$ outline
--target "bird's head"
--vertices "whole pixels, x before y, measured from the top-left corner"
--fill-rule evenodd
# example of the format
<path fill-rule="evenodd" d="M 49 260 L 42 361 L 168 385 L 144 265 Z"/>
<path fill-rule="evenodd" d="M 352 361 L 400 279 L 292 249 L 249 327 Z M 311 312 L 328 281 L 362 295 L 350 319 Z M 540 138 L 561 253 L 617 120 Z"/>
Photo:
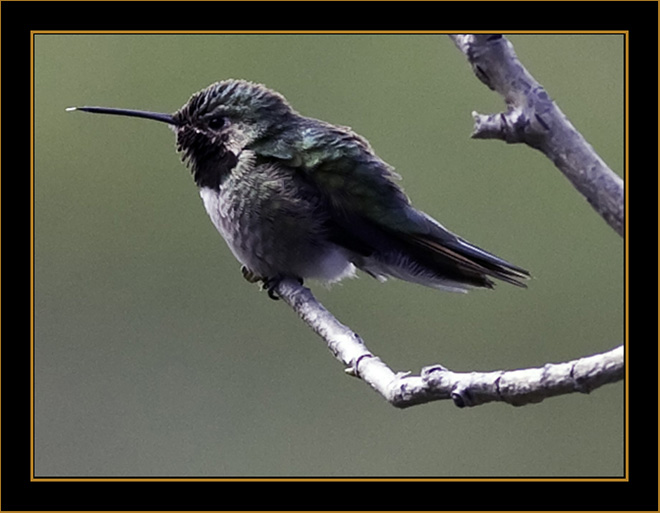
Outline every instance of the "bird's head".
<path fill-rule="evenodd" d="M 183 160 L 189 164 L 198 183 L 212 171 L 227 167 L 233 159 L 237 159 L 243 150 L 266 138 L 275 136 L 281 132 L 295 113 L 282 95 L 261 85 L 243 80 L 230 79 L 215 83 L 196 93 L 172 116 L 177 140 L 177 149 L 182 155 Z"/>

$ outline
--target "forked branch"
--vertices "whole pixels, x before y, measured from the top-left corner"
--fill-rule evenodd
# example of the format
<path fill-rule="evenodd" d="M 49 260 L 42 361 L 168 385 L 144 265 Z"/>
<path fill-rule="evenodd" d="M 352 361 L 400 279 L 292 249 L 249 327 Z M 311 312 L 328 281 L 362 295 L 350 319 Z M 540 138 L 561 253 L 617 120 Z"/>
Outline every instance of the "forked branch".
<path fill-rule="evenodd" d="M 624 181 L 606 165 L 580 133 L 574 127 L 541 85 L 534 78 L 519 61 L 510 42 L 502 35 L 480 35 L 462 34 L 449 36 L 465 55 L 477 77 L 490 88 L 502 95 L 508 108 L 506 112 L 489 115 L 484 115 L 473 112 L 475 123 L 472 137 L 482 139 L 500 139 L 510 143 L 524 143 L 540 151 L 548 157 L 612 228 L 620 235 L 624 236 Z"/>

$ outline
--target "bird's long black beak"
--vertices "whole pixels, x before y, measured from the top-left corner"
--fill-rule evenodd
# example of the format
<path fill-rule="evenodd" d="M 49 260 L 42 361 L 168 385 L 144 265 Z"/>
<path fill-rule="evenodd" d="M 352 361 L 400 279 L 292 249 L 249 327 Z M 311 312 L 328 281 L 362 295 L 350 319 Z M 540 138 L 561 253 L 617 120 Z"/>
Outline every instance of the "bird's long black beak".
<path fill-rule="evenodd" d="M 82 107 L 70 107 L 65 110 L 70 111 L 80 111 L 93 113 L 117 115 L 142 118 L 154 120 L 166 123 L 177 127 L 180 123 L 170 114 L 153 112 L 149 111 L 115 108 L 88 106 L 84 106 Z"/>

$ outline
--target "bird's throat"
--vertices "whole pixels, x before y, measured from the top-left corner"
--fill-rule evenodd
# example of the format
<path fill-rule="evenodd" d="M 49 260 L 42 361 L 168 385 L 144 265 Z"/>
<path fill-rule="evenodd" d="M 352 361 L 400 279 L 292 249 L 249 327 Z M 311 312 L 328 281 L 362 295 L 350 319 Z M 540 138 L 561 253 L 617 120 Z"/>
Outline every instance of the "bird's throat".
<path fill-rule="evenodd" d="M 193 178 L 198 187 L 203 187 L 218 190 L 220 185 L 238 163 L 238 156 L 234 153 L 220 140 L 210 140 L 207 135 L 199 132 L 191 127 L 186 126 L 177 130 L 177 149 L 182 155 L 182 159 L 190 167 Z"/>

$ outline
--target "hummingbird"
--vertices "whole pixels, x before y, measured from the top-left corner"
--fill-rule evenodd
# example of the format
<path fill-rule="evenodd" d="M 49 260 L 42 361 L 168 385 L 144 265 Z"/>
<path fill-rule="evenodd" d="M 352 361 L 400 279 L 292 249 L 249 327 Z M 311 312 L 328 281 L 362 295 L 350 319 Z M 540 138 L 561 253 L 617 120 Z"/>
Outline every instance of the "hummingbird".
<path fill-rule="evenodd" d="M 196 93 L 174 114 L 103 107 L 72 107 L 67 110 L 145 118 L 165 123 L 173 129 L 180 158 L 189 167 L 208 215 L 242 267 L 243 276 L 250 282 L 261 282 L 275 300 L 273 288 L 282 278 L 316 279 L 329 284 L 355 275 L 357 268 L 382 282 L 391 277 L 439 289 L 464 292 L 472 288 L 494 288 L 492 277 L 524 288 L 530 273 L 458 237 L 430 216 L 414 207 L 399 183 L 400 177 L 391 166 L 378 157 L 367 140 L 349 128 L 300 115 L 282 95 L 260 84 L 242 80 L 230 79 L 217 82 Z"/>

